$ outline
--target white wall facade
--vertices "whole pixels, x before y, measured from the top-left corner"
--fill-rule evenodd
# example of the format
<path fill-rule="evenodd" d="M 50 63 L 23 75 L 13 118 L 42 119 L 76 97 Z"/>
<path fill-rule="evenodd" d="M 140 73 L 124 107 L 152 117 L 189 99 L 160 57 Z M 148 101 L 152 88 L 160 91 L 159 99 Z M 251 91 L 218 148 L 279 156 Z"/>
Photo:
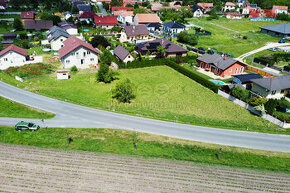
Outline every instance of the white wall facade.
<path fill-rule="evenodd" d="M 88 68 L 91 66 L 89 65 L 94 65 L 98 64 L 98 55 L 90 50 L 82 46 L 78 48 L 65 56 L 61 58 L 61 61 L 64 66 L 64 68 L 71 68 L 72 66 L 76 66 L 77 68 L 82 69 Z"/>
<path fill-rule="evenodd" d="M 275 9 L 276 14 L 280 14 L 283 13 L 288 14 L 288 10 L 284 9 Z"/>
<path fill-rule="evenodd" d="M 78 33 L 78 29 L 76 28 L 70 28 L 66 29 L 66 32 L 71 35 L 77 35 Z"/>
<path fill-rule="evenodd" d="M 0 70 L 4 70 L 10 67 L 22 66 L 26 64 L 26 57 L 18 53 L 13 51 L 10 51 L 8 52 L 2 56 L 0 56 Z"/>
<path fill-rule="evenodd" d="M 63 44 L 63 40 L 64 42 L 67 38 L 63 36 L 62 36 L 58 37 L 58 38 L 54 40 L 55 39 L 51 40 L 50 45 L 51 43 L 51 49 L 57 51 L 63 47 L 64 46 Z"/>
<path fill-rule="evenodd" d="M 133 24 L 133 17 L 132 16 L 128 16 L 124 17 L 122 15 L 118 15 L 117 18 L 118 21 L 124 24 L 129 23 L 129 24 Z"/>
<path fill-rule="evenodd" d="M 203 13 L 201 9 L 197 9 L 193 14 L 193 17 L 202 17 L 203 15 Z"/>
<path fill-rule="evenodd" d="M 126 33 L 123 30 L 121 33 L 120 40 L 119 38 L 120 42 L 127 42 L 134 43 L 138 41 L 138 42 L 142 41 L 147 40 L 149 39 L 149 35 L 142 35 L 130 36 L 128 37 Z"/>
<path fill-rule="evenodd" d="M 234 10 L 235 8 L 235 6 L 231 6 L 225 5 L 224 9 L 225 13 L 227 10 Z"/>
<path fill-rule="evenodd" d="M 130 54 L 122 61 L 125 63 L 131 62 L 135 60 L 134 59 L 132 55 Z"/>
<path fill-rule="evenodd" d="M 185 28 L 170 28 L 164 27 L 163 30 L 167 30 L 171 33 L 175 33 L 179 34 L 181 32 L 185 30 Z"/>

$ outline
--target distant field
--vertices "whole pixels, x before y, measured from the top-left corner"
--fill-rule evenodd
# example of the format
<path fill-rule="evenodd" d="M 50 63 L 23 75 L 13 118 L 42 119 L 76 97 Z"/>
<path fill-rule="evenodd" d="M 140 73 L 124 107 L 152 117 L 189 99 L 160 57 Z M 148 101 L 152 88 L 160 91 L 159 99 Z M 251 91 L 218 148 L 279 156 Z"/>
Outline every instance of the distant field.
<path fill-rule="evenodd" d="M 268 128 L 268 122 L 261 118 L 253 115 L 248 111 L 231 102 L 170 68 L 163 66 L 159 67 L 155 67 L 125 70 L 120 70 L 119 80 L 115 81 L 111 84 L 97 83 L 95 77 L 97 73 L 89 73 L 89 71 L 82 71 L 75 75 L 72 74 L 72 79 L 65 81 L 56 81 L 56 74 L 47 75 L 36 78 L 29 79 L 24 83 L 17 83 L 19 87 L 58 99 L 91 107 L 109 110 L 138 116 L 142 116 L 164 120 L 174 121 L 192 124 L 225 128 L 260 131 L 265 132 L 276 132 L 285 133 L 289 130 L 276 130 L 277 126 L 271 125 Z M 112 109 L 110 109 L 111 98 L 110 93 L 110 89 L 115 87 L 116 83 L 125 78 L 129 78 L 135 85 L 135 89 L 137 97 L 129 104 L 121 104 L 114 100 Z M 0 74 L 4 81 L 15 85 L 15 81 L 12 81 L 6 74 Z"/>
<path fill-rule="evenodd" d="M 251 22 L 247 19 L 237 20 L 232 20 L 221 18 L 218 20 L 211 20 L 209 21 L 204 18 L 192 18 L 187 20 L 188 22 L 199 26 L 212 33 L 212 36 L 200 36 L 197 47 L 203 47 L 215 49 L 219 52 L 225 52 L 234 55 L 234 57 L 237 57 L 252 50 L 256 49 L 263 46 L 268 42 L 278 42 L 279 38 L 268 35 L 261 33 L 259 27 L 264 26 L 285 23 L 285 22 L 278 21 L 274 23 L 272 22 Z M 242 39 L 245 35 L 248 39 Z M 194 32 L 194 29 L 189 31 Z"/>
<path fill-rule="evenodd" d="M 290 178 L 289 174 L 275 172 L 264 172 L 247 169 L 240 169 L 222 166 L 201 164 L 192 162 L 176 161 L 161 159 L 147 158 L 106 154 L 82 152 L 78 151 L 62 151 L 0 144 L 0 161 L 1 178 L 0 191 L 4 192 L 109 192 L 199 192 L 290 192 L 290 188 L 289 184 Z"/>
<path fill-rule="evenodd" d="M 0 97 L 0 117 L 6 117 L 25 118 L 31 118 L 46 119 L 54 117 L 54 114 L 45 112 L 37 109 L 34 109 L 30 107 L 14 102 L 9 100 L 2 97 Z"/>

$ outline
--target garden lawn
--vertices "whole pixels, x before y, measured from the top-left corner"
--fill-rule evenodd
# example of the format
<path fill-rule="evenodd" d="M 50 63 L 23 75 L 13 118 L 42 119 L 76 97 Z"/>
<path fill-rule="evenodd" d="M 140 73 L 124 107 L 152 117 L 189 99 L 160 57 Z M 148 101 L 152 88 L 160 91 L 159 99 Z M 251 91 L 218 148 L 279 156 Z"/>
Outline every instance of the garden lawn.
<path fill-rule="evenodd" d="M 195 47 L 203 47 L 215 49 L 219 52 L 225 52 L 234 56 L 237 57 L 243 54 L 261 47 L 265 45 L 268 42 L 277 42 L 281 38 L 271 36 L 266 34 L 260 33 L 260 28 L 258 27 L 283 23 L 282 21 L 272 22 L 251 22 L 247 19 L 237 20 L 233 20 L 222 18 L 218 20 L 211 20 L 209 21 L 204 18 L 192 18 L 187 20 L 189 24 L 194 24 L 204 28 L 206 30 L 211 32 L 213 34 L 210 36 L 200 36 L 198 40 L 198 45 Z M 190 33 L 194 33 L 194 30 L 189 30 Z M 248 39 L 242 39 L 245 35 Z"/>
<path fill-rule="evenodd" d="M 80 129 L 74 128 L 70 129 L 58 128 L 42 128 L 36 132 L 17 132 L 14 128 L 8 127 L 0 126 L 0 142 L 5 143 L 24 145 L 35 146 L 45 148 L 52 148 L 68 150 L 79 150 L 95 152 L 99 152 L 114 153 L 124 155 L 134 155 L 146 157 L 152 157 L 199 162 L 210 164 L 218 164 L 239 167 L 243 167 L 276 171 L 290 172 L 290 158 L 289 154 L 285 153 L 270 152 L 225 146 L 190 141 L 155 135 L 124 130 L 108 129 Z M 67 140 L 69 136 L 73 140 L 69 146 Z M 138 148 L 136 151 L 134 148 L 134 142 L 137 142 Z M 221 148 L 220 159 L 217 158 Z"/>
<path fill-rule="evenodd" d="M 31 118 L 46 119 L 54 117 L 54 114 L 46 112 L 36 109 L 20 104 L 9 100 L 2 97 L 0 97 L 0 117 L 5 117 L 24 118 Z"/>
<path fill-rule="evenodd" d="M 271 125 L 268 129 L 268 122 L 261 118 L 253 115 L 248 111 L 224 98 L 168 67 L 163 66 L 153 67 L 134 69 L 120 70 L 119 80 L 115 81 L 111 84 L 97 83 L 95 77 L 97 73 L 90 73 L 84 74 L 80 72 L 67 81 L 57 81 L 55 73 L 50 75 L 45 75 L 37 78 L 29 79 L 24 83 L 17 83 L 19 87 L 58 99 L 91 107 L 114 111 L 133 115 L 142 116 L 159 119 L 199 125 L 226 128 L 267 132 L 278 132 L 282 133 L 289 132 L 289 130 L 276 130 L 277 126 Z M 110 107 L 111 101 L 110 89 L 115 87 L 116 83 L 128 77 L 134 83 L 137 97 L 129 104 L 121 104 L 113 99 L 113 108 Z M 15 82 L 10 80 L 5 74 L 3 79 L 15 85 Z"/>

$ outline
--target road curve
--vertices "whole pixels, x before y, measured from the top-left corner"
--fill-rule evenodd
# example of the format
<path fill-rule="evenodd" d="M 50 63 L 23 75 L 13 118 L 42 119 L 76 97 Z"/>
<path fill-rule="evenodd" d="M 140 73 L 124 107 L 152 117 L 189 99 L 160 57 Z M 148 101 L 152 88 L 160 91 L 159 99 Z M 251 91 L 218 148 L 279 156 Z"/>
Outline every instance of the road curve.
<path fill-rule="evenodd" d="M 138 117 L 115 113 L 82 106 L 54 99 L 26 91 L 0 81 L 0 95 L 11 100 L 36 108 L 54 113 L 56 117 L 44 121 L 44 125 L 40 120 L 31 120 L 44 126 L 53 127 L 59 127 L 63 128 L 67 127 L 82 128 L 110 128 L 134 130 L 144 132 L 190 140 L 210 143 L 255 149 L 271 151 L 286 152 L 290 152 L 290 136 L 241 131 L 221 129 L 183 124 Z M 0 125 L 4 125 L 13 126 L 17 121 L 30 119 L 16 118 L 0 118 Z"/>

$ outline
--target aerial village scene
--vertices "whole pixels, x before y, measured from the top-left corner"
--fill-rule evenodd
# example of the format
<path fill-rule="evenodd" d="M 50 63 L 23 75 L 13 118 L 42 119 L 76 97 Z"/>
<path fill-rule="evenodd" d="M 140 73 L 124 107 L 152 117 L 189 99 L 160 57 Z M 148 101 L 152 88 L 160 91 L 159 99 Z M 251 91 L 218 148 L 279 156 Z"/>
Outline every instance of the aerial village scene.
<path fill-rule="evenodd" d="M 142 192 L 146 193 L 165 192 L 277 192 L 290 193 L 290 0 L 284 0 L 111 0 L 0 0 L 0 185 L 0 192 Z"/>

